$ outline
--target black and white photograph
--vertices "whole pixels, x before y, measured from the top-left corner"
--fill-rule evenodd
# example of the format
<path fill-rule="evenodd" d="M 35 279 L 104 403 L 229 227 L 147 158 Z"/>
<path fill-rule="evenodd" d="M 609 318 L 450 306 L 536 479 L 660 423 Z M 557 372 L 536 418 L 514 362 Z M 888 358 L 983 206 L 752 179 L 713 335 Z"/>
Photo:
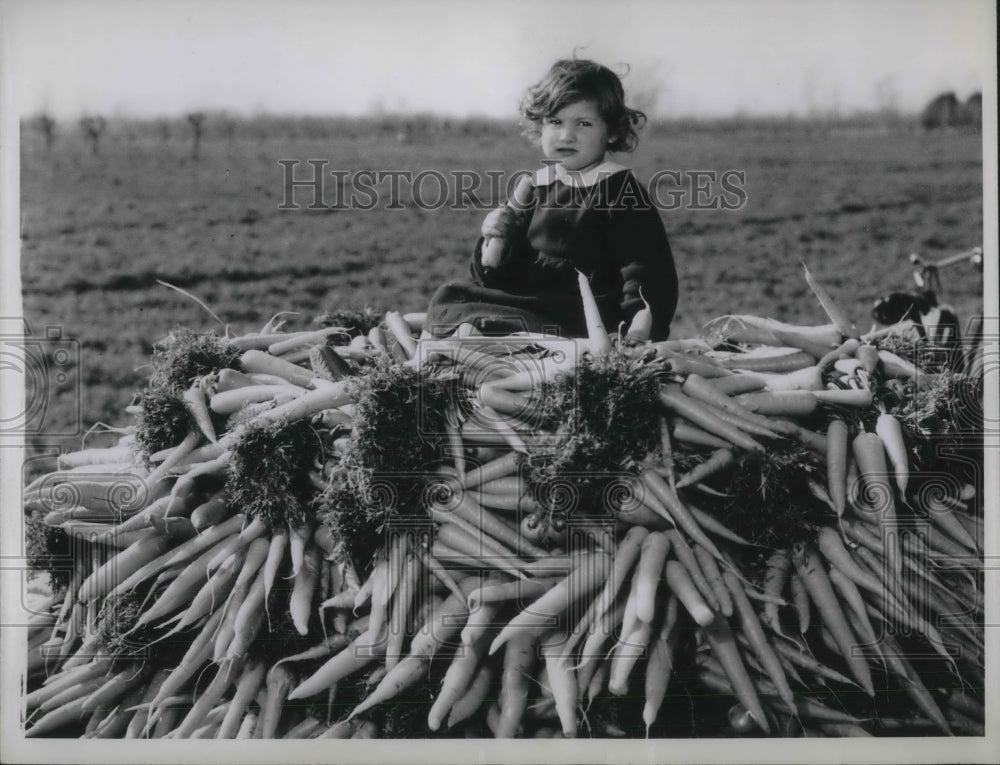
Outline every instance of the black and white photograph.
<path fill-rule="evenodd" d="M 1000 762 L 999 602 L 1000 334 L 998 323 L 997 8 L 990 0 L 492 0 L 207 0 L 0 0 L 0 761 L 15 763 Z"/>

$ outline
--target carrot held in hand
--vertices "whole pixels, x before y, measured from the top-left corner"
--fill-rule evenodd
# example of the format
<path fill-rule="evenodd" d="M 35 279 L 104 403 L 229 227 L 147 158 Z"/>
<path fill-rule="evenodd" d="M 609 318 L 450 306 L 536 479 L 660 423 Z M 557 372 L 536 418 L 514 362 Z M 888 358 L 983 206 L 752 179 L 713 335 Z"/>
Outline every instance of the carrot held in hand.
<path fill-rule="evenodd" d="M 484 230 L 484 243 L 482 249 L 482 265 L 487 268 L 495 268 L 503 263 L 509 251 L 510 246 L 507 234 L 489 236 Z M 511 212 L 524 210 L 531 204 L 532 184 L 530 175 L 522 175 L 518 180 L 511 197 L 504 209 L 504 213 L 509 219 Z"/>

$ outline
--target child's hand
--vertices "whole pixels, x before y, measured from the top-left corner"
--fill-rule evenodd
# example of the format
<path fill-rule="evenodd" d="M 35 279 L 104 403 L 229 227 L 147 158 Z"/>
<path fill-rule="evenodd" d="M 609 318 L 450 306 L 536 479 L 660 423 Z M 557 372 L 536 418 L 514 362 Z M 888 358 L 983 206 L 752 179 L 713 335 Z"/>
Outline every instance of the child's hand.
<path fill-rule="evenodd" d="M 514 213 L 508 206 L 504 206 L 491 211 L 485 218 L 482 225 L 482 236 L 488 241 L 493 238 L 505 238 L 510 234 L 514 224 Z"/>

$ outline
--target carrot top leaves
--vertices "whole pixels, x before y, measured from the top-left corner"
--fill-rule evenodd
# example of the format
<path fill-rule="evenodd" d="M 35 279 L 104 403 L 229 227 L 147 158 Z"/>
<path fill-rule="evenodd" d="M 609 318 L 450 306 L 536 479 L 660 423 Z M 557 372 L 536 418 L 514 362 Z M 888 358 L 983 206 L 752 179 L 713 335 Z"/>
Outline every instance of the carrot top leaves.
<path fill-rule="evenodd" d="M 25 530 L 26 554 L 29 570 L 48 573 L 51 585 L 56 590 L 64 590 L 68 585 L 71 574 L 66 562 L 72 555 L 73 547 L 71 538 L 63 529 L 47 525 L 43 520 L 47 511 L 43 507 L 25 511 Z"/>
<path fill-rule="evenodd" d="M 356 402 L 353 428 L 340 463 L 343 468 L 316 500 L 316 508 L 339 542 L 340 554 L 348 556 L 359 569 L 366 568 L 383 543 L 383 535 L 392 519 L 400 515 L 422 514 L 421 496 L 441 461 L 446 437 L 445 419 L 449 398 L 448 384 L 444 379 L 397 364 L 379 360 L 369 373 L 352 380 L 351 384 Z"/>
<path fill-rule="evenodd" d="M 529 485 L 539 499 L 544 499 L 547 486 L 569 482 L 575 485 L 575 495 L 582 498 L 599 496 L 601 483 L 620 475 L 623 469 L 623 461 L 640 461 L 660 445 L 659 402 L 659 374 L 663 369 L 660 359 L 630 358 L 624 354 L 613 351 L 600 357 L 590 357 L 579 364 L 574 373 L 545 386 L 538 419 L 544 431 L 555 434 L 540 440 L 525 458 Z"/>
<path fill-rule="evenodd" d="M 825 475 L 825 467 L 812 451 L 791 443 L 776 443 L 764 454 L 741 452 L 737 454 L 723 498 L 699 494 L 697 501 L 711 507 L 722 521 L 736 533 L 757 544 L 780 548 L 789 546 L 797 541 L 812 539 L 817 525 L 829 511 L 822 507 L 809 491 L 806 480 Z"/>
<path fill-rule="evenodd" d="M 233 446 L 226 487 L 230 502 L 244 512 L 280 528 L 288 524 L 299 527 L 312 516 L 309 506 L 315 490 L 309 480 L 309 474 L 318 456 L 321 460 L 325 446 L 323 436 L 306 421 L 295 421 L 287 423 L 254 423 L 249 425 Z"/>
<path fill-rule="evenodd" d="M 213 333 L 199 333 L 184 327 L 175 327 L 160 347 L 154 350 L 152 360 L 154 371 L 150 378 L 150 388 L 185 389 L 198 377 L 225 368 L 237 368 L 241 352 Z"/>
<path fill-rule="evenodd" d="M 324 313 L 314 318 L 314 322 L 322 328 L 333 327 L 341 327 L 351 336 L 366 334 L 381 323 L 385 315 L 385 310 L 378 311 L 368 306 L 361 309 L 344 308 Z"/>
<path fill-rule="evenodd" d="M 158 451 L 177 446 L 196 425 L 183 400 L 180 389 L 161 386 L 150 386 L 139 393 L 137 402 L 141 408 L 136 424 L 136 444 L 145 462 L 149 465 L 149 457 Z"/>

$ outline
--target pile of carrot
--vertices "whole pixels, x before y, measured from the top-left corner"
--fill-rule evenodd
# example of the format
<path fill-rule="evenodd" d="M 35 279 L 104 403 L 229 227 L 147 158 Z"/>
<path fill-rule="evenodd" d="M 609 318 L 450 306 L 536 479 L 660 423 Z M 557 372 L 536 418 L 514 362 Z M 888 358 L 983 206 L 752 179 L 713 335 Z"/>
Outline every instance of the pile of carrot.
<path fill-rule="evenodd" d="M 879 398 L 885 380 L 904 380 L 914 390 L 933 382 L 914 364 L 879 348 L 877 334 L 863 337 L 806 272 L 832 323 L 808 328 L 747 316 L 716 319 L 702 338 L 649 343 L 641 315 L 627 333 L 607 334 L 580 278 L 591 336 L 573 340 L 537 335 L 483 338 L 470 326 L 438 340 L 423 331 L 423 315 L 388 312 L 382 325 L 346 341 L 336 328 L 291 334 L 275 328 L 225 339 L 241 352 L 239 369 L 220 369 L 192 381 L 184 399 L 193 423 L 190 434 L 143 465 L 128 427 L 115 445 L 60 455 L 58 469 L 26 486 L 25 503 L 78 540 L 68 588 L 29 623 L 26 735 L 110 738 L 363 738 L 398 735 L 398 707 L 421 711 L 406 735 L 559 736 L 667 735 L 675 711 L 702 698 L 722 735 L 823 736 L 983 734 L 982 525 L 975 487 L 911 474 L 907 432 Z M 459 381 L 444 460 L 422 502 L 427 527 L 389 524 L 377 557 L 359 567 L 338 556 L 337 540 L 319 519 L 291 525 L 248 517 L 227 498 L 224 482 L 233 448 L 252 424 L 304 421 L 349 438 L 355 403 L 349 381 L 385 355 L 417 370 L 445 371 Z M 550 498 L 531 490 L 522 467 L 540 433 L 531 416 L 548 387 L 591 357 L 613 353 L 659 358 L 661 443 L 640 462 L 628 465 L 623 495 L 607 499 L 604 518 L 568 519 L 564 528 L 536 528 Z M 725 518 L 699 507 L 701 497 L 723 493 L 736 460 L 791 442 L 812 451 L 827 470 L 811 487 L 824 523 L 789 548 L 764 549 L 730 529 Z M 111 648 L 106 623 L 116 602 L 135 608 L 128 631 Z M 309 475 L 318 493 L 339 469 L 336 453 L 320 455 Z M 641 725 L 627 730 L 608 710 L 639 698 Z M 273 646 L 281 623 L 300 636 L 294 651 Z"/>

